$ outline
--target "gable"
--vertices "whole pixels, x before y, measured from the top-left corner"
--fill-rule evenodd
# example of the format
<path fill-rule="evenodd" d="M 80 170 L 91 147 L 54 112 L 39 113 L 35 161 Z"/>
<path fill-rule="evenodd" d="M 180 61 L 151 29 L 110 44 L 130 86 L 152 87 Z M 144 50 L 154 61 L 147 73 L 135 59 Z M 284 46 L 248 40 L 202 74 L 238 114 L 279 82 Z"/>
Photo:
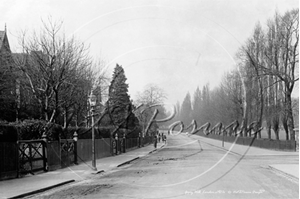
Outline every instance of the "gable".
<path fill-rule="evenodd" d="M 7 36 L 5 31 L 0 31 L 0 51 L 5 52 L 11 53 L 11 52 Z"/>
<path fill-rule="evenodd" d="M 0 64 L 2 68 L 4 66 L 2 65 L 11 66 L 13 62 L 10 48 L 7 36 L 5 31 L 0 31 Z"/>
<path fill-rule="evenodd" d="M 2 46 L 2 45 L 5 35 L 5 31 L 0 31 L 0 50 Z"/>

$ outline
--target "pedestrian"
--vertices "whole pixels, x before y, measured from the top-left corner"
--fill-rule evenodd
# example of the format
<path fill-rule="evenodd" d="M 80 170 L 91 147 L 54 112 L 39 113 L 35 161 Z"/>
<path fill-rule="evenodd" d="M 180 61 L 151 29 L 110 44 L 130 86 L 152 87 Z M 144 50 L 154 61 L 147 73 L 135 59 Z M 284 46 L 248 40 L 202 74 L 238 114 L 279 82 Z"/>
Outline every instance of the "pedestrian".
<path fill-rule="evenodd" d="M 164 141 L 166 145 L 167 140 L 167 136 L 165 134 L 164 137 Z"/>
<path fill-rule="evenodd" d="M 155 134 L 154 139 L 154 147 L 157 148 L 157 143 L 158 139 L 157 134 Z"/>

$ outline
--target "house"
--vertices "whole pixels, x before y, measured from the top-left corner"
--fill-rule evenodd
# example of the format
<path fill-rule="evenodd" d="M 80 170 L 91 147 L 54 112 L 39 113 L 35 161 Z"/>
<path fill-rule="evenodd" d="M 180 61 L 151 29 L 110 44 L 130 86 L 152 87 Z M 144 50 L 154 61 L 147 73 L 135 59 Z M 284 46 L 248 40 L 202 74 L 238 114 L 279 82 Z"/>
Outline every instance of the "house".
<path fill-rule="evenodd" d="M 9 43 L 8 38 L 6 32 L 6 27 L 4 31 L 0 31 L 0 66 L 2 67 L 7 66 L 11 66 L 12 62 L 12 57 Z"/>
<path fill-rule="evenodd" d="M 12 121 L 15 120 L 16 116 L 15 107 L 16 97 L 15 92 L 16 94 L 16 81 L 14 69 L 14 64 L 7 34 L 6 28 L 6 26 L 4 31 L 0 31 L 0 112 L 2 113 L 0 116 L 0 120 Z"/>

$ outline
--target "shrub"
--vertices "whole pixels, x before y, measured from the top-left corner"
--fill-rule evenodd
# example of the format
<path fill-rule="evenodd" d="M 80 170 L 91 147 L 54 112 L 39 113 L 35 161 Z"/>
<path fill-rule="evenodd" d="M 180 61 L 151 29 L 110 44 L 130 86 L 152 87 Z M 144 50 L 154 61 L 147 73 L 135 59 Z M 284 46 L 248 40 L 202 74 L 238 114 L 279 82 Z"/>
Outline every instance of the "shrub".
<path fill-rule="evenodd" d="M 78 135 L 78 139 L 92 139 L 92 130 L 91 128 L 81 127 L 78 128 L 74 127 L 69 127 L 63 134 L 61 137 L 63 139 L 72 139 L 73 137 L 74 132 L 76 131 Z M 95 139 L 108 138 L 110 138 L 111 137 L 111 133 L 115 130 L 115 127 L 113 126 L 108 126 L 104 127 L 95 127 Z M 118 135 L 118 137 L 123 137 L 124 133 L 128 136 L 125 137 L 129 138 L 138 137 L 140 132 L 141 132 L 141 129 L 139 127 L 132 130 L 128 130 L 123 128 L 118 129 L 116 132 Z M 112 135 L 112 136 L 116 136 L 114 135 Z"/>
<path fill-rule="evenodd" d="M 9 125 L 14 126 L 18 131 L 18 139 L 21 140 L 31 140 L 42 139 L 42 136 L 45 131 L 46 136 L 49 141 L 58 140 L 60 135 L 62 132 L 62 128 L 60 125 L 53 123 L 48 123 L 47 121 L 39 120 L 25 120 L 21 122 L 10 123 Z"/>

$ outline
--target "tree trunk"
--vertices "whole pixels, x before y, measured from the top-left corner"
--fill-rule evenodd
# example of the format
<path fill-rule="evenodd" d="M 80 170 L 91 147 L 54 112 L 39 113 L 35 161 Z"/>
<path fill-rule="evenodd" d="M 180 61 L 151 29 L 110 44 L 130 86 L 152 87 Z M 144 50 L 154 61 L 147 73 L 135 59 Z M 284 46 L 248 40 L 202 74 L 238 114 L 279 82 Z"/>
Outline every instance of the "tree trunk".
<path fill-rule="evenodd" d="M 260 131 L 256 134 L 258 134 L 258 138 L 262 138 L 261 135 L 261 131 Z"/>
<path fill-rule="evenodd" d="M 64 118 L 63 116 L 64 120 L 64 124 L 63 127 L 66 128 L 67 126 L 67 117 L 68 119 L 67 115 L 67 111 L 65 108 L 64 113 Z"/>
<path fill-rule="evenodd" d="M 259 116 L 258 121 L 257 129 L 261 128 L 262 124 L 263 117 L 264 105 L 264 101 L 263 88 L 263 84 L 261 79 L 259 76 L 259 82 L 260 98 L 260 112 Z M 258 138 L 261 138 L 261 131 L 259 131 L 258 134 Z"/>
<path fill-rule="evenodd" d="M 247 129 L 248 111 L 247 96 L 247 92 L 246 88 L 245 77 L 243 77 L 242 73 L 239 67 L 238 68 L 238 72 L 241 79 L 242 85 L 242 97 L 243 111 L 243 115 L 241 129 L 242 130 L 241 135 L 242 136 L 244 135 L 246 138 L 247 134 Z"/>
<path fill-rule="evenodd" d="M 282 117 L 282 121 L 283 127 L 285 131 L 286 135 L 286 140 L 289 140 L 289 132 L 288 128 L 287 119 L 286 113 L 284 113 L 284 115 Z"/>
<path fill-rule="evenodd" d="M 279 129 L 275 129 L 277 130 L 274 129 L 275 136 L 276 136 L 276 140 L 279 140 Z"/>
<path fill-rule="evenodd" d="M 276 140 L 279 140 L 279 118 L 276 114 L 273 119 L 273 128 L 276 138 Z"/>
<path fill-rule="evenodd" d="M 289 134 L 290 133 L 286 132 L 286 140 L 289 140 Z"/>
<path fill-rule="evenodd" d="M 247 99 L 246 90 L 244 91 L 243 102 L 243 115 L 241 129 L 242 127 L 242 133 L 241 135 L 245 137 L 247 137 L 247 133 L 248 127 L 247 129 L 248 123 L 248 111 L 249 113 L 248 108 Z M 245 87 L 244 89 L 246 89 Z"/>
<path fill-rule="evenodd" d="M 290 134 L 290 138 L 291 140 L 295 140 L 294 124 L 293 113 L 292 106 L 291 91 L 288 89 L 287 88 L 286 95 L 286 101 L 287 105 L 286 103 L 287 115 L 287 120 L 288 130 Z"/>
<path fill-rule="evenodd" d="M 46 121 L 48 121 L 49 120 L 48 115 L 48 99 L 46 96 L 45 101 L 45 103 L 43 111 L 44 111 L 44 116 Z"/>
<path fill-rule="evenodd" d="M 268 139 L 271 139 L 271 124 L 269 121 L 267 124 L 267 129 Z"/>

